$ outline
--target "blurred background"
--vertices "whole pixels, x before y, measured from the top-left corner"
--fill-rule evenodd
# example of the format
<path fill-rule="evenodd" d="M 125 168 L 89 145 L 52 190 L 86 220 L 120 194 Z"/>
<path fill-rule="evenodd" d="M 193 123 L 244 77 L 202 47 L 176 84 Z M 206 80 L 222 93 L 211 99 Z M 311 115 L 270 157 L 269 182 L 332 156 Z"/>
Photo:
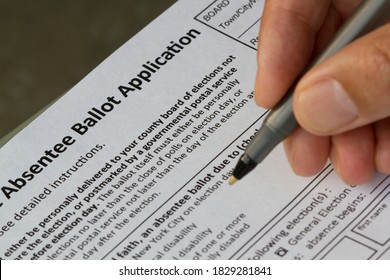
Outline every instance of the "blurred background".
<path fill-rule="evenodd" d="M 165 10 L 175 2 L 174 0 L 114 0 L 110 1 L 96 0 L 0 0 L 0 139 L 48 104 L 67 91 L 119 47 Z"/>

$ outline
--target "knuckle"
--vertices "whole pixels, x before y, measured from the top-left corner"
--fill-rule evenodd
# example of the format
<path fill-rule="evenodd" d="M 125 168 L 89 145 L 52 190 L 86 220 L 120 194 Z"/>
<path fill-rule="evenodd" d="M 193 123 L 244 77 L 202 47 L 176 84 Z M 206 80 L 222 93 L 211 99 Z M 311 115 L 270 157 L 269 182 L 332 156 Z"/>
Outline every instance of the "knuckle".
<path fill-rule="evenodd" d="M 390 84 L 390 50 L 388 46 L 389 45 L 385 45 L 385 41 L 375 41 L 370 44 L 370 46 L 367 50 L 368 53 L 365 56 L 368 69 L 375 72 L 375 74 L 379 74 L 379 78 L 384 80 L 385 84 Z"/>
<path fill-rule="evenodd" d="M 378 100 L 381 100 L 381 108 L 385 107 L 390 105 L 390 47 L 389 49 L 390 42 L 389 38 L 385 38 L 382 36 L 374 38 L 364 48 L 358 57 L 354 58 L 361 63 L 359 67 L 361 70 L 359 80 L 354 81 L 358 84 L 364 84 L 364 89 L 369 91 L 361 95 L 362 100 L 362 104 L 365 104 L 365 111 L 370 112 L 383 112 L 377 110 Z"/>

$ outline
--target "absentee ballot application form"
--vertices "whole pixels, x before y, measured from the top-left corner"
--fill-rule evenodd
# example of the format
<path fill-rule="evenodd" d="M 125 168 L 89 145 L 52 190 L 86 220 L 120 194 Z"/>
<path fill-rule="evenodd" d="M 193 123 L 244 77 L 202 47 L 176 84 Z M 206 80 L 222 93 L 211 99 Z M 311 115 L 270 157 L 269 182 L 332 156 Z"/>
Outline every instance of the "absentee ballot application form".
<path fill-rule="evenodd" d="M 264 1 L 256 0 L 181 0 L 111 55 L 71 90 L 0 149 L 0 258 L 5 259 L 51 260 L 92 259 L 175 259 L 208 260 L 231 259 L 390 259 L 390 209 L 390 178 L 378 173 L 369 184 L 355 186 L 343 184 L 329 165 L 316 176 L 309 178 L 296 177 L 291 171 L 281 147 L 277 148 L 257 169 L 233 187 L 226 182 L 239 158 L 268 112 L 256 106 L 253 100 L 253 87 L 256 70 L 256 48 Z"/>

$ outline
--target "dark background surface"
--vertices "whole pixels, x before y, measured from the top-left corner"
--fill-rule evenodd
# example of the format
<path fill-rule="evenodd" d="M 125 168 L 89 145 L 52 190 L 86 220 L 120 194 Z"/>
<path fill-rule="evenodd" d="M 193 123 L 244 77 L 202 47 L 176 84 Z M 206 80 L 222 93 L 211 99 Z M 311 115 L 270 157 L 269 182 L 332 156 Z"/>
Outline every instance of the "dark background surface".
<path fill-rule="evenodd" d="M 111 1 L 89 0 L 36 0 L 32 1 L 6 0 L 0 0 L 0 139 L 19 125 L 72 87 L 119 47 L 175 2 L 174 0 L 115 0 Z"/>

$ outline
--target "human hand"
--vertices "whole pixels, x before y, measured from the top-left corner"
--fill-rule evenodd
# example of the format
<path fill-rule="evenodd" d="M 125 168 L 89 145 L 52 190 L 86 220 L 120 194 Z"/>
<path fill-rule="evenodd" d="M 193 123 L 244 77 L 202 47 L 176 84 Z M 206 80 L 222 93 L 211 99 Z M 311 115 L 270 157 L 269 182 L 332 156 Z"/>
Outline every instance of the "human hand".
<path fill-rule="evenodd" d="M 301 127 L 296 130 L 284 143 L 287 156 L 295 173 L 304 176 L 314 175 L 324 167 L 329 157 L 336 171 L 346 183 L 354 185 L 368 181 L 375 171 L 390 174 L 390 23 L 358 39 L 335 55 L 310 70 L 299 82 L 294 93 L 294 113 Z M 258 66 L 255 88 L 255 98 L 258 105 L 271 109 L 286 92 L 295 79 L 313 57 L 317 53 L 325 46 L 345 19 L 351 14 L 361 1 L 357 0 L 320 0 L 316 1 L 298 0 L 267 0 L 265 7 L 259 37 Z"/>

